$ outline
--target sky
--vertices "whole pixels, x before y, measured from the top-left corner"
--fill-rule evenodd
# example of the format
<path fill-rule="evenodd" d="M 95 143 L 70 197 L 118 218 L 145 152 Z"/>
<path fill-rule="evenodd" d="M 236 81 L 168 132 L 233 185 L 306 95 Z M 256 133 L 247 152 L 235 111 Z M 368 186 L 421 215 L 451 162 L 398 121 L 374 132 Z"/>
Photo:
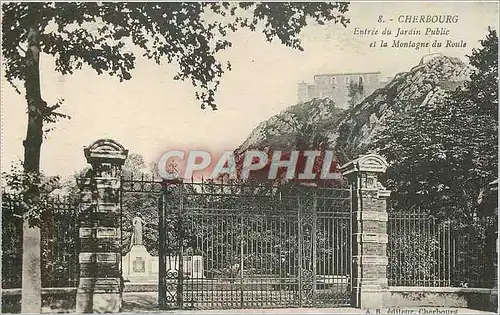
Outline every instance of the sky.
<path fill-rule="evenodd" d="M 458 57 L 466 61 L 466 55 L 479 46 L 478 40 L 485 37 L 489 25 L 498 30 L 498 2 L 353 2 L 347 15 L 352 21 L 345 29 L 340 24 L 308 25 L 301 35 L 304 52 L 286 47 L 277 42 L 268 43 L 261 32 L 240 31 L 230 37 L 233 47 L 222 53 L 220 59 L 232 61 L 232 71 L 224 74 L 216 98 L 219 111 L 201 110 L 194 96 L 194 90 L 189 82 L 174 81 L 175 65 L 157 66 L 152 61 L 138 57 L 132 80 L 120 83 L 117 78 L 97 74 L 88 68 L 71 75 L 62 75 L 55 72 L 52 57 L 41 56 L 42 96 L 50 105 L 60 98 L 66 100 L 60 110 L 73 118 L 58 122 L 42 144 L 41 169 L 48 175 L 69 176 L 87 166 L 82 149 L 98 139 L 109 138 L 116 140 L 132 152 L 143 155 L 147 163 L 152 163 L 163 153 L 169 150 L 183 148 L 207 149 L 212 151 L 231 150 L 240 145 L 258 124 L 297 102 L 297 84 L 301 81 L 312 82 L 314 74 L 336 72 L 363 72 L 380 71 L 385 78 L 410 69 L 426 54 L 437 53 Z M 2 170 L 8 170 L 13 162 L 22 159 L 23 149 L 22 142 L 25 137 L 27 121 L 25 95 L 18 95 L 6 81 L 2 72 L 2 159 Z M 405 49 L 370 47 L 370 42 L 379 41 L 384 37 L 354 35 L 355 27 L 381 30 L 386 26 L 394 31 L 399 27 L 424 31 L 428 27 L 444 27 L 449 29 L 449 36 L 407 36 L 400 39 L 407 41 L 443 39 L 467 43 L 466 47 L 418 49 Z M 453 24 L 410 24 L 397 22 L 400 15 L 458 15 L 458 22 Z M 385 23 L 377 23 L 381 15 Z M 389 37 L 389 46 L 393 43 Z"/>

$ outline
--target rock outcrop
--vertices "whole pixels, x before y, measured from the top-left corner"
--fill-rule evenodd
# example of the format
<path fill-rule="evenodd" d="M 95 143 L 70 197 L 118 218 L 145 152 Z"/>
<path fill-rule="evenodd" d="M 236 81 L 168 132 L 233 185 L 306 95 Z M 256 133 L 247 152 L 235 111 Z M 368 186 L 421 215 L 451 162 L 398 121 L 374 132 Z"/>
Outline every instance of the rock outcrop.
<path fill-rule="evenodd" d="M 300 150 L 313 149 L 314 141 L 322 138 L 320 137 L 326 135 L 325 131 L 339 124 L 340 120 L 345 116 L 346 111 L 336 107 L 333 101 L 329 99 L 314 99 L 307 102 L 297 104 L 288 108 L 280 113 L 261 123 L 254 129 L 246 140 L 236 151 L 240 153 L 252 149 L 258 149 L 263 150 L 270 148 L 273 150 L 291 150 L 295 149 Z"/>
<path fill-rule="evenodd" d="M 458 58 L 437 55 L 424 60 L 408 72 L 398 74 L 384 87 L 375 91 L 354 108 L 346 110 L 339 109 L 330 99 L 315 99 L 311 101 L 297 104 L 261 123 L 250 135 L 247 139 L 236 151 L 240 153 L 250 149 L 258 149 L 287 150 L 296 149 L 301 150 L 318 149 L 319 141 L 327 141 L 321 144 L 321 148 L 335 149 L 338 160 L 342 163 L 360 154 L 365 153 L 377 134 L 384 129 L 386 120 L 394 115 L 398 115 L 412 107 L 435 103 L 437 99 L 442 99 L 446 91 L 454 90 L 468 79 L 472 69 Z"/>
<path fill-rule="evenodd" d="M 339 135 L 332 147 L 345 159 L 349 159 L 365 152 L 376 136 L 385 126 L 385 121 L 393 115 L 397 115 L 415 106 L 420 106 L 434 103 L 438 100 L 443 98 L 446 91 L 454 90 L 468 79 L 472 69 L 459 59 L 445 56 L 437 56 L 424 63 L 418 65 L 406 73 L 400 73 L 385 87 L 376 91 L 354 108 L 350 112 L 340 123 L 337 131 Z"/>

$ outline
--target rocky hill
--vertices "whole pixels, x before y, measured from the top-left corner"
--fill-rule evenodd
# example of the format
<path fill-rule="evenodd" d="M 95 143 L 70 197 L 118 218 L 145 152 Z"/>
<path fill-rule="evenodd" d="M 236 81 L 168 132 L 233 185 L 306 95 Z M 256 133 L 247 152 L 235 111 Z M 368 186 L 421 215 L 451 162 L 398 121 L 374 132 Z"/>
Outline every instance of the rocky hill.
<path fill-rule="evenodd" d="M 323 138 L 325 131 L 330 129 L 333 126 L 338 126 L 339 122 L 345 115 L 345 110 L 336 107 L 333 101 L 329 99 L 314 99 L 307 102 L 297 104 L 288 108 L 280 113 L 261 123 L 253 130 L 247 139 L 237 150 L 237 152 L 243 152 L 250 149 L 258 149 L 263 150 L 270 147 L 274 150 L 311 149 L 314 145 L 318 146 L 329 145 L 329 141 Z"/>
<path fill-rule="evenodd" d="M 407 72 L 398 74 L 383 88 L 377 90 L 366 98 L 354 108 L 347 110 L 339 109 L 330 99 L 315 99 L 311 101 L 295 105 L 261 123 L 255 128 L 247 139 L 236 151 L 240 153 L 250 149 L 264 149 L 268 148 L 285 150 L 296 149 L 301 150 L 326 148 L 335 150 L 340 163 L 342 163 L 365 152 L 377 133 L 383 129 L 387 118 L 405 111 L 411 107 L 434 103 L 438 99 L 443 97 L 445 91 L 453 90 L 465 82 L 471 74 L 471 68 L 459 59 L 445 56 L 438 55 L 431 58 L 422 59 L 421 63 Z"/>

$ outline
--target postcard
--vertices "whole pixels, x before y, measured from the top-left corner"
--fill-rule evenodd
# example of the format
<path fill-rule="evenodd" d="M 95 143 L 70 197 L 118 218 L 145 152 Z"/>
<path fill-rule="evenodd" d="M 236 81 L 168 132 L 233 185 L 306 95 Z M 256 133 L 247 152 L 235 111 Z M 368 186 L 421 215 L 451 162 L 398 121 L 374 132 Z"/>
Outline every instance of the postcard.
<path fill-rule="evenodd" d="M 416 314 L 497 313 L 498 304 L 498 2 L 371 1 L 335 2 L 2 2 L 2 89 L 1 93 L 2 235 L 2 313 L 99 313 L 160 312 L 173 313 Z"/>

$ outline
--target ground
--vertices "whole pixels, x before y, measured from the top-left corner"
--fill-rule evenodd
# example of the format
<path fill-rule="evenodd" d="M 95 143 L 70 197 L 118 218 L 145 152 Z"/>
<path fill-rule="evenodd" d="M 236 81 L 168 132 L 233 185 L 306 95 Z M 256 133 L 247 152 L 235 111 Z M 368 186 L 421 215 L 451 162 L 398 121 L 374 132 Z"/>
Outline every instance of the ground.
<path fill-rule="evenodd" d="M 282 308 L 278 309 L 248 309 L 206 310 L 184 310 L 162 311 L 160 313 L 171 314 L 330 314 L 334 313 L 339 314 L 376 314 L 376 310 L 371 310 L 351 308 Z M 125 292 L 123 298 L 123 312 L 160 312 L 157 307 L 158 301 L 156 292 Z M 423 307 L 397 310 L 392 314 L 405 314 L 407 310 L 413 310 L 415 314 L 452 314 L 452 312 L 455 314 L 497 314 L 493 312 L 487 312 L 462 308 L 446 308 L 438 309 L 442 313 L 434 312 L 437 307 Z M 388 309 L 382 309 L 379 313 L 384 314 L 388 313 Z"/>

